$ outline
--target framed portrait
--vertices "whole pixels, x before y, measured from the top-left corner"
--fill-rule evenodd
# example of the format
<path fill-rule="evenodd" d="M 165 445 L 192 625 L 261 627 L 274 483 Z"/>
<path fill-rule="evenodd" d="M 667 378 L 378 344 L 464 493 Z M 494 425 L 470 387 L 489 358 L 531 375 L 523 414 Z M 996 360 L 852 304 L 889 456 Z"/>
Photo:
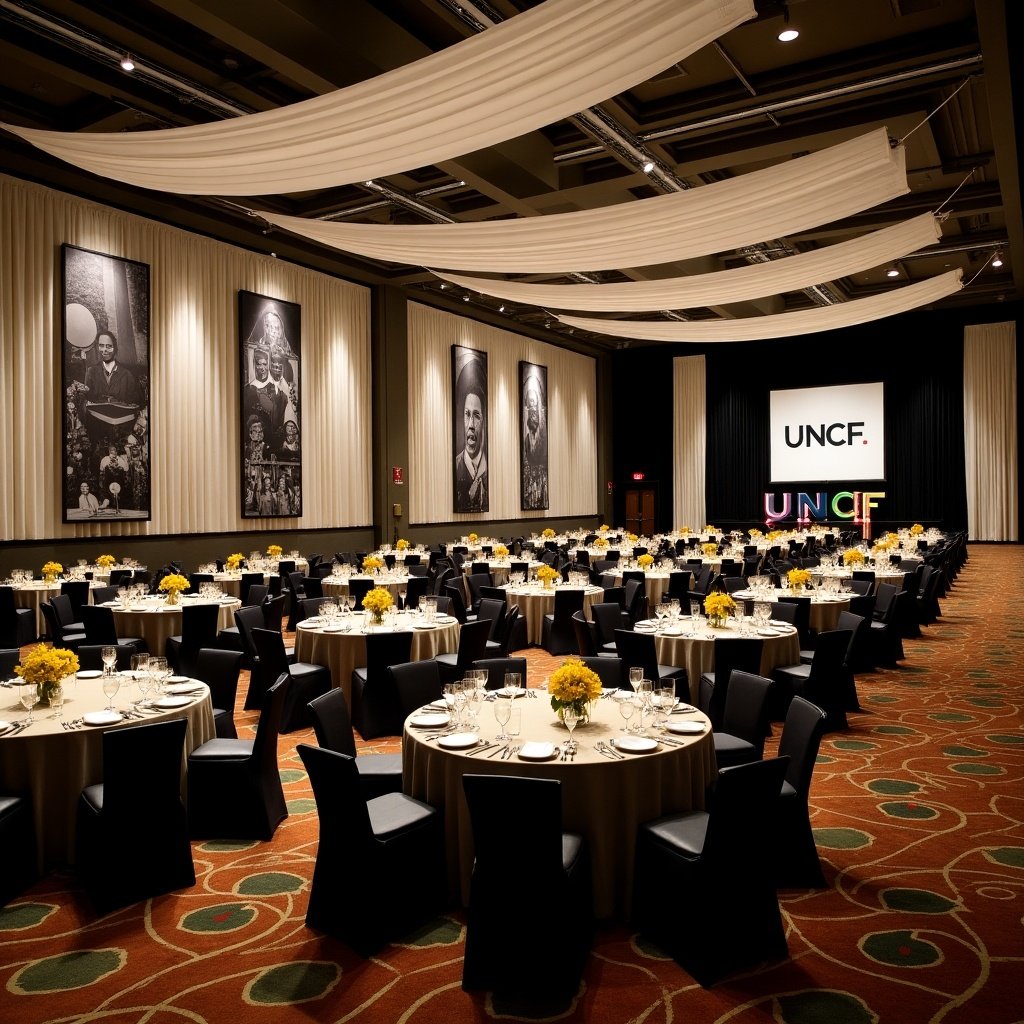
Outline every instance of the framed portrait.
<path fill-rule="evenodd" d="M 452 349 L 452 429 L 454 466 L 453 471 L 453 508 L 456 513 L 489 512 L 488 467 L 488 440 L 487 353 L 453 344 Z"/>
<path fill-rule="evenodd" d="M 301 370 L 301 307 L 296 304 L 246 291 L 239 291 L 239 333 L 242 436 L 241 470 L 242 516 L 248 518 L 296 517 L 302 514 L 302 465 L 301 450 L 302 428 L 300 392 Z"/>
<path fill-rule="evenodd" d="M 521 510 L 544 510 L 549 508 L 548 468 L 547 397 L 547 367 L 520 360 L 519 366 L 521 489 Z"/>
<path fill-rule="evenodd" d="M 66 244 L 62 244 L 62 370 L 63 480 L 62 502 L 63 522 L 141 520 L 151 519 L 150 424 L 150 289 L 148 265 Z"/>

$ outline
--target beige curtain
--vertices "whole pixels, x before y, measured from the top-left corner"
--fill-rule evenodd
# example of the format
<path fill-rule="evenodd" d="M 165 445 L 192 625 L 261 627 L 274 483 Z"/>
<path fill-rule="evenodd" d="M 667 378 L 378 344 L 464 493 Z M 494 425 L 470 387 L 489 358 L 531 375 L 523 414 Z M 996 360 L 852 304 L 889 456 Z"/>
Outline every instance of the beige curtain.
<path fill-rule="evenodd" d="M 594 515 L 598 512 L 597 485 L 596 365 L 592 358 L 422 305 L 408 303 L 409 455 L 409 516 L 412 523 L 465 522 Z M 457 514 L 453 512 L 453 469 L 451 367 L 451 347 L 454 343 L 487 353 L 489 513 Z M 549 510 L 523 513 L 520 508 L 519 360 L 529 361 L 548 367 Z"/>
<path fill-rule="evenodd" d="M 1018 480 L 1016 362 L 1016 323 L 1010 322 L 966 326 L 964 338 L 964 427 L 969 538 L 976 541 L 1018 541 Z"/>
<path fill-rule="evenodd" d="M 371 522 L 369 290 L 31 184 L 0 176 L 0 396 L 4 442 L 0 449 L 0 538 L 14 540 L 359 526 Z M 150 265 L 151 483 L 152 519 L 147 522 L 61 524 L 61 247 L 62 242 Z M 302 321 L 303 517 L 259 520 L 241 518 L 237 293 L 241 288 L 300 304 Z"/>
<path fill-rule="evenodd" d="M 687 526 L 694 530 L 700 530 L 707 521 L 705 498 L 706 466 L 706 361 L 703 355 L 673 358 L 674 394 L 674 441 L 673 464 L 674 528 Z"/>
<path fill-rule="evenodd" d="M 421 60 L 332 93 L 280 108 L 209 124 L 137 133 L 62 133 L 3 126 L 60 159 L 100 175 L 157 190 L 187 194 L 262 195 L 338 186 L 434 164 L 526 134 L 625 91 L 686 57 L 756 14 L 752 0 L 551 0 Z"/>
<path fill-rule="evenodd" d="M 880 319 L 926 305 L 956 292 L 962 287 L 961 271 L 957 269 L 932 278 L 870 297 L 832 305 L 778 314 L 736 319 L 719 319 L 704 321 L 635 321 L 557 316 L 566 325 L 600 334 L 633 339 L 672 342 L 739 342 L 797 336 L 826 331 Z"/>
<path fill-rule="evenodd" d="M 497 221 L 412 226 L 340 223 L 261 213 L 271 223 L 329 246 L 386 261 L 475 272 L 518 273 L 547 273 L 639 267 L 721 252 L 825 224 L 862 211 L 908 192 L 903 147 L 891 148 L 886 130 L 882 128 L 808 155 L 697 188 L 599 209 Z"/>

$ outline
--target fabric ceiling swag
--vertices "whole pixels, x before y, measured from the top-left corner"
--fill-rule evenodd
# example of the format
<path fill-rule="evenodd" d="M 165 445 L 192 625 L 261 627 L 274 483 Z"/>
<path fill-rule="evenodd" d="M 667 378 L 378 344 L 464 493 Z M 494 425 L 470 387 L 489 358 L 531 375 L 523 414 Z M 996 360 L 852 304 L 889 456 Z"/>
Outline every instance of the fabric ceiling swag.
<path fill-rule="evenodd" d="M 296 192 L 353 183 L 434 164 L 520 136 L 583 110 L 646 80 L 756 15 L 753 0 L 549 0 L 541 5 L 427 57 L 355 85 L 285 107 L 203 125 L 135 133 L 66 133 L 2 126 L 56 157 L 102 176 L 152 189 L 182 194 L 240 196 Z"/>
<path fill-rule="evenodd" d="M 636 267 L 719 253 L 835 221 L 908 193 L 904 148 L 891 146 L 885 127 L 811 154 L 697 188 L 597 209 L 501 221 L 403 226 L 338 223 L 260 212 L 267 222 L 329 246 L 384 261 L 475 272 L 516 273 L 555 273 Z"/>
<path fill-rule="evenodd" d="M 552 309 L 584 310 L 595 312 L 657 311 L 744 301 L 809 287 L 879 266 L 936 243 L 942 236 L 937 217 L 929 213 L 851 240 L 763 263 L 677 278 L 601 284 L 549 285 L 474 277 L 434 271 L 438 277 L 463 288 L 506 301 Z"/>
<path fill-rule="evenodd" d="M 962 271 L 957 269 L 935 277 L 869 297 L 829 306 L 750 318 L 684 322 L 678 321 L 648 322 L 585 318 L 560 315 L 556 318 L 563 324 L 598 334 L 638 340 L 673 342 L 738 342 L 790 337 L 826 331 L 881 319 L 937 301 L 960 290 Z"/>

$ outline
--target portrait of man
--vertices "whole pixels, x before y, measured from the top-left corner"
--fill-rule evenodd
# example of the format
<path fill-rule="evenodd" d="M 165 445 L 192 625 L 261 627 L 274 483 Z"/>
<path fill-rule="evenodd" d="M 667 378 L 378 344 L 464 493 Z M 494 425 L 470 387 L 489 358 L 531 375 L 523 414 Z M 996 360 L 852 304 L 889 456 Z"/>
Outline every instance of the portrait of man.
<path fill-rule="evenodd" d="M 542 510 L 549 508 L 548 469 L 547 399 L 547 368 L 521 360 L 519 365 L 520 373 L 521 489 L 521 509 L 526 510 Z"/>
<path fill-rule="evenodd" d="M 485 512 L 489 510 L 487 447 L 487 375 L 486 354 L 460 346 L 452 346 L 453 438 L 454 459 L 453 478 L 453 503 L 455 512 Z"/>

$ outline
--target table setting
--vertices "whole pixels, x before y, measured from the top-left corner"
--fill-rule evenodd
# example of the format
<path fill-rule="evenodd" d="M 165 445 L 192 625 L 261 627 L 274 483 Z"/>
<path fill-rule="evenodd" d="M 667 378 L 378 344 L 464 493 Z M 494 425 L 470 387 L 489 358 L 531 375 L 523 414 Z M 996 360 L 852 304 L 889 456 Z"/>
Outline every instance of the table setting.
<path fill-rule="evenodd" d="M 504 586 L 508 596 L 508 605 L 517 604 L 527 624 L 527 639 L 530 644 L 540 645 L 542 641 L 544 616 L 554 611 L 556 589 L 572 585 L 559 583 L 548 587 L 539 579 L 523 583 L 510 583 Z M 591 616 L 591 604 L 604 599 L 604 588 L 587 583 L 577 587 L 584 593 L 584 613 L 588 620 Z"/>

